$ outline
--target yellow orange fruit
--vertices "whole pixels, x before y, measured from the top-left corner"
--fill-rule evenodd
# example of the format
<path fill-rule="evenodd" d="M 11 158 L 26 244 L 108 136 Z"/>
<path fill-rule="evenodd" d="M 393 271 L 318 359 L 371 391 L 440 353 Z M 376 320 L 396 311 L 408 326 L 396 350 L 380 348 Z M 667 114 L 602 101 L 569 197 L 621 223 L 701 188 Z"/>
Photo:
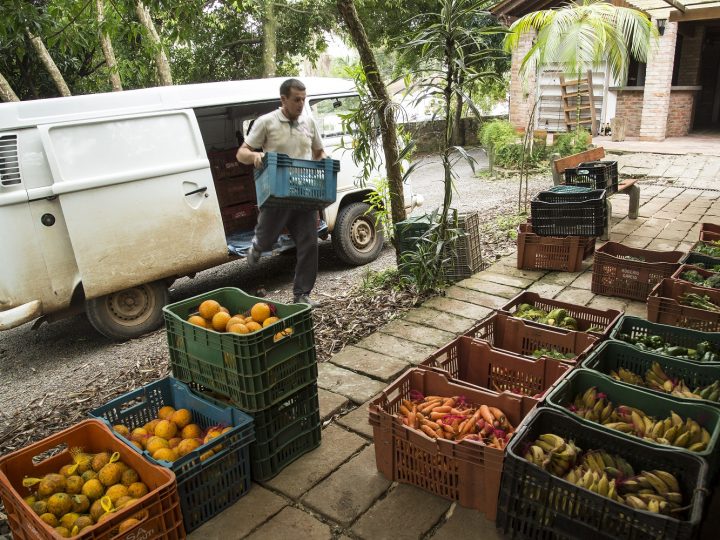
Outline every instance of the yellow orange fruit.
<path fill-rule="evenodd" d="M 245 324 L 241 324 L 239 323 L 231 326 L 228 330 L 228 332 L 232 333 L 243 334 L 248 334 L 249 330 Z"/>
<path fill-rule="evenodd" d="M 235 324 L 242 324 L 246 323 L 244 317 L 238 316 L 233 316 L 228 320 L 226 324 L 225 331 L 229 331 L 230 327 L 234 325 Z"/>
<path fill-rule="evenodd" d="M 72 498 L 67 493 L 55 493 L 47 500 L 47 510 L 58 518 L 60 518 L 67 513 L 71 511 L 73 505 Z"/>
<path fill-rule="evenodd" d="M 63 538 L 69 538 L 71 537 L 71 533 L 66 527 L 62 526 L 58 526 L 54 528 L 55 533 L 59 536 Z"/>
<path fill-rule="evenodd" d="M 222 332 L 224 331 L 227 323 L 232 317 L 227 313 L 220 311 L 213 316 L 211 322 L 212 327 L 215 331 Z"/>
<path fill-rule="evenodd" d="M 175 449 L 165 448 L 161 448 L 151 455 L 153 458 L 160 461 L 164 461 L 173 462 L 177 458 L 177 454 Z"/>
<path fill-rule="evenodd" d="M 198 438 L 202 436 L 202 430 L 198 424 L 189 424 L 182 428 L 181 432 L 181 436 L 183 439 Z"/>
<path fill-rule="evenodd" d="M 141 498 L 149 492 L 148 486 L 142 482 L 136 482 L 128 487 L 128 495 L 135 499 Z"/>
<path fill-rule="evenodd" d="M 251 315 L 254 321 L 259 323 L 263 323 L 267 318 L 271 316 L 271 311 L 270 306 L 264 302 L 260 302 L 253 305 L 251 309 Z"/>
<path fill-rule="evenodd" d="M 154 436 L 147 440 L 146 450 L 152 455 L 161 448 L 169 448 L 169 443 L 166 439 L 156 436 Z"/>
<path fill-rule="evenodd" d="M 82 531 L 85 528 L 92 526 L 94 523 L 90 515 L 80 515 L 73 525 L 78 528 L 78 532 Z"/>
<path fill-rule="evenodd" d="M 157 424 L 158 423 L 159 423 L 161 419 L 157 418 L 159 419 L 156 419 L 152 420 L 143 426 L 143 429 L 145 429 L 149 435 L 154 435 L 154 431 Z"/>
<path fill-rule="evenodd" d="M 159 409 L 158 414 L 158 419 L 164 419 L 169 420 L 172 415 L 175 411 L 174 407 L 167 405 Z"/>
<path fill-rule="evenodd" d="M 143 450 L 143 446 L 140 442 L 133 440 L 131 441 L 130 441 L 133 446 L 142 451 Z"/>
<path fill-rule="evenodd" d="M 169 420 L 174 423 L 178 429 L 182 430 L 185 426 L 189 425 L 192 421 L 192 414 L 188 409 L 182 408 L 175 411 Z"/>
<path fill-rule="evenodd" d="M 68 530 L 72 530 L 72 528 L 76 521 L 79 517 L 79 514 L 73 512 L 69 512 L 60 518 L 60 525 L 67 528 Z"/>
<path fill-rule="evenodd" d="M 274 342 L 276 342 L 280 341 L 280 340 L 290 336 L 293 332 L 293 328 L 292 327 L 288 327 L 283 330 L 275 334 L 274 338 Z"/>
<path fill-rule="evenodd" d="M 139 475 L 133 468 L 129 468 L 123 472 L 121 478 L 121 483 L 126 486 L 128 486 L 135 482 L 139 480 Z"/>
<path fill-rule="evenodd" d="M 263 327 L 266 327 L 279 321 L 280 320 L 279 318 L 275 316 L 270 316 L 272 317 L 269 317 L 263 321 Z"/>
<path fill-rule="evenodd" d="M 90 508 L 89 514 L 96 523 L 102 515 L 105 514 L 105 510 L 102 505 L 101 499 L 97 499 L 99 500 L 94 501 Z"/>
<path fill-rule="evenodd" d="M 143 443 L 147 438 L 149 434 L 147 430 L 143 428 L 134 428 L 130 434 L 131 440 Z M 92 469 L 98 471 L 99 469 L 96 470 L 94 464 Z"/>
<path fill-rule="evenodd" d="M 114 504 L 115 508 L 118 509 L 122 508 L 123 506 L 136 499 L 134 499 L 128 495 L 126 495 L 119 498 L 118 499 Z"/>
<path fill-rule="evenodd" d="M 92 470 L 88 470 L 90 471 L 85 471 L 81 476 L 81 477 L 85 483 L 86 482 L 92 479 L 97 478 L 97 473 Z M 134 443 L 134 440 L 130 442 Z"/>
<path fill-rule="evenodd" d="M 176 435 L 178 429 L 175 423 L 169 420 L 162 420 L 155 426 L 155 435 L 164 439 L 168 440 L 172 438 Z"/>
<path fill-rule="evenodd" d="M 125 426 L 121 424 L 119 424 L 113 426 L 113 430 L 122 436 L 128 438 L 130 433 L 129 429 Z"/>
<path fill-rule="evenodd" d="M 109 463 L 102 468 L 98 473 L 98 480 L 107 488 L 114 485 L 120 483 L 125 467 L 124 467 L 116 462 L 114 463 Z"/>
<path fill-rule="evenodd" d="M 111 456 L 108 452 L 101 452 L 94 455 L 91 464 L 92 468 L 95 472 L 99 472 L 104 466 L 108 464 Z"/>
<path fill-rule="evenodd" d="M 115 484 L 107 489 L 105 496 L 109 497 L 113 504 L 114 505 L 119 498 L 123 497 L 128 495 L 128 487 L 121 484 Z"/>
<path fill-rule="evenodd" d="M 48 512 L 41 515 L 40 514 L 40 519 L 52 527 L 56 527 L 59 523 L 57 517 L 53 514 Z"/>
<path fill-rule="evenodd" d="M 83 514 L 87 512 L 90 507 L 90 501 L 88 497 L 81 494 L 72 496 L 72 502 L 73 500 L 72 512 L 79 514 Z"/>
<path fill-rule="evenodd" d="M 90 500 L 94 501 L 99 499 L 103 496 L 104 492 L 104 488 L 102 484 L 99 479 L 95 478 L 88 481 L 83 485 L 82 490 L 82 494 L 86 496 Z"/>
<path fill-rule="evenodd" d="M 214 315 L 220 311 L 221 305 L 217 301 L 213 300 L 204 300 L 200 305 L 198 309 L 200 316 L 206 319 L 212 319 Z"/>
<path fill-rule="evenodd" d="M 171 438 L 168 442 L 169 448 L 176 448 L 178 445 L 183 439 L 180 437 L 175 437 Z"/>
<path fill-rule="evenodd" d="M 201 446 L 201 443 L 195 439 L 185 439 L 177 446 L 177 452 L 179 457 L 183 457 Z"/>
<path fill-rule="evenodd" d="M 71 495 L 80 493 L 83 485 L 84 481 L 80 476 L 74 475 L 68 477 L 66 483 L 66 492 Z"/>
<path fill-rule="evenodd" d="M 225 313 L 230 314 L 230 313 L 229 309 L 223 306 L 221 306 L 220 309 L 220 311 Z"/>
<path fill-rule="evenodd" d="M 250 333 L 255 332 L 262 329 L 262 327 L 260 323 L 253 321 L 246 323 L 246 325 Z"/>
<path fill-rule="evenodd" d="M 201 326 L 199 327 L 207 328 L 208 324 L 206 320 L 202 317 L 197 315 L 193 315 L 188 318 L 188 322 L 194 325 Z"/>

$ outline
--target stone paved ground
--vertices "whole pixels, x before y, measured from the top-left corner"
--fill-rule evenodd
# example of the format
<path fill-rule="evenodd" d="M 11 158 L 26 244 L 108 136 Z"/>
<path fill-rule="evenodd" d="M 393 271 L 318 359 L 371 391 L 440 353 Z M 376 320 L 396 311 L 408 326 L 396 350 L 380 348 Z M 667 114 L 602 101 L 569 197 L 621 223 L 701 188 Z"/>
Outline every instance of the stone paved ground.
<path fill-rule="evenodd" d="M 591 291 L 591 259 L 585 261 L 581 272 L 571 273 L 518 271 L 514 255 L 500 260 L 486 270 L 449 288 L 445 297 L 434 298 L 333 357 L 319 367 L 320 407 L 324 424 L 322 446 L 295 461 L 269 482 L 254 486 L 244 498 L 190 535 L 191 540 L 270 539 L 300 538 L 304 540 L 339 539 L 397 540 L 425 538 L 459 540 L 504 538 L 482 514 L 405 484 L 392 483 L 378 473 L 367 412 L 368 402 L 409 366 L 418 364 L 430 353 L 469 328 L 523 289 L 537 292 L 542 295 L 594 307 L 619 309 L 636 316 L 646 317 L 645 303 L 595 295 Z M 686 251 L 698 237 L 701 221 L 720 222 L 720 191 L 716 191 L 720 157 L 694 156 L 621 155 L 621 173 L 646 177 L 641 183 L 640 218 L 627 220 L 627 196 L 613 196 L 613 224 L 610 239 L 640 248 Z"/>

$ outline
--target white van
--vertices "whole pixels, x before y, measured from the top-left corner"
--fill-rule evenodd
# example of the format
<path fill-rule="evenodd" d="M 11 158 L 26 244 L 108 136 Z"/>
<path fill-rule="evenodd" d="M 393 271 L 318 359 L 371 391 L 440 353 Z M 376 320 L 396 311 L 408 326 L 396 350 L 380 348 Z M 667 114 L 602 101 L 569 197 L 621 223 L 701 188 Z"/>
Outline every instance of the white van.
<path fill-rule="evenodd" d="M 0 298 L 0 331 L 37 319 L 51 320 L 84 310 L 96 330 L 113 339 L 136 337 L 160 326 L 168 287 L 174 280 L 243 256 L 251 238 L 256 216 L 252 171 L 233 158 L 251 120 L 278 107 L 281 78 L 165 87 L 0 104 Z M 349 154 L 338 149 L 339 133 L 325 138 L 326 151 L 341 162 L 336 202 L 323 211 L 319 234 L 330 232 L 337 255 L 345 262 L 358 265 L 373 261 L 382 249 L 383 237 L 363 201 L 371 188 L 356 185 L 356 168 Z M 358 96 L 352 82 L 343 79 L 304 78 L 309 102 L 319 126 L 334 125 L 332 110 L 343 101 Z M 407 191 L 408 209 L 422 203 L 422 198 Z M 276 252 L 293 247 L 290 239 L 281 237 Z M 324 111 L 330 111 L 328 122 L 317 116 Z"/>

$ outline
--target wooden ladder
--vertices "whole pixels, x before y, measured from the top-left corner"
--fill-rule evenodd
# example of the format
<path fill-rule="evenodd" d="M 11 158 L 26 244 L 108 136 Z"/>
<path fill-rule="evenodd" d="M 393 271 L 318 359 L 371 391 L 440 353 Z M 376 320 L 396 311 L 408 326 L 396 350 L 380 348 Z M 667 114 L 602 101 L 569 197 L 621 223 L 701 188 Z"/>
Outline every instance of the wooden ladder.
<path fill-rule="evenodd" d="M 565 123 L 568 131 L 572 131 L 577 125 L 588 125 L 592 134 L 597 134 L 597 125 L 593 91 L 592 72 L 588 69 L 586 77 L 575 80 L 565 81 L 564 74 L 560 74 L 560 80 L 561 98 L 565 119 Z M 572 88 L 572 92 L 567 90 Z"/>

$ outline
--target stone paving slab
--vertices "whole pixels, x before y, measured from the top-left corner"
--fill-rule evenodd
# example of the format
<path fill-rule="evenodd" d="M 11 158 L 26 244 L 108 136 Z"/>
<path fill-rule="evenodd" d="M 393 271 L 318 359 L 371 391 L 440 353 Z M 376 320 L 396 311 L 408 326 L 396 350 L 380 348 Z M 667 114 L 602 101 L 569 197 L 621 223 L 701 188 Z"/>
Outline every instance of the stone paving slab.
<path fill-rule="evenodd" d="M 368 406 L 372 399 L 371 399 L 344 415 L 337 419 L 338 423 L 367 438 L 372 439 L 373 435 L 373 429 L 368 420 L 369 415 Z"/>
<path fill-rule="evenodd" d="M 435 532 L 431 537 L 434 540 L 456 540 L 460 538 L 466 538 L 471 534 L 478 540 L 501 540 L 505 537 L 498 531 L 494 522 L 488 520 L 481 512 L 471 509 L 463 507 L 454 502 L 447 514 L 446 520 Z"/>
<path fill-rule="evenodd" d="M 454 333 L 433 327 L 426 324 L 418 324 L 410 321 L 399 319 L 395 319 L 381 327 L 378 331 L 384 334 L 392 335 L 401 338 L 437 348 L 440 347 L 455 337 Z"/>
<path fill-rule="evenodd" d="M 595 296 L 590 290 L 577 288 L 567 287 L 554 297 L 553 299 L 581 305 L 587 305 Z"/>
<path fill-rule="evenodd" d="M 355 344 L 355 346 L 373 351 L 400 359 L 410 363 L 416 364 L 420 362 L 437 349 L 433 347 L 416 343 L 410 341 L 385 334 L 378 333 L 374 333 Z"/>
<path fill-rule="evenodd" d="M 473 275 L 472 278 L 479 279 L 509 286 L 521 289 L 524 289 L 531 285 L 535 280 L 527 278 L 498 273 L 488 270 Z"/>
<path fill-rule="evenodd" d="M 570 285 L 573 288 L 585 289 L 590 290 L 592 283 L 592 271 L 586 271 L 576 278 Z"/>
<path fill-rule="evenodd" d="M 324 389 L 346 397 L 358 404 L 363 403 L 378 393 L 386 386 L 385 382 L 377 381 L 343 368 L 337 366 L 330 362 L 325 362 L 318 365 L 318 386 Z"/>
<path fill-rule="evenodd" d="M 512 260 L 503 259 L 498 263 L 493 264 L 487 271 L 497 274 L 502 274 L 514 277 L 518 277 L 520 278 L 534 280 L 538 279 L 547 273 L 546 271 L 522 270 L 516 267 L 517 256 L 516 254 L 512 256 Z"/>
<path fill-rule="evenodd" d="M 251 540 L 288 539 L 316 540 L 330 540 L 333 536 L 332 529 L 308 513 L 294 507 L 287 507 L 247 538 Z M 223 540 L 233 538 L 232 529 L 224 535 Z"/>
<path fill-rule="evenodd" d="M 537 293 L 542 297 L 552 299 L 564 289 L 563 285 L 537 282 L 527 289 L 528 291 Z"/>
<path fill-rule="evenodd" d="M 448 298 L 454 299 L 479 305 L 491 309 L 496 309 L 508 302 L 506 298 L 487 294 L 463 287 L 457 286 L 448 287 L 445 292 Z"/>
<path fill-rule="evenodd" d="M 335 364 L 386 382 L 395 379 L 399 373 L 403 371 L 408 367 L 409 363 L 399 359 L 380 353 L 351 345 L 346 347 L 330 359 L 331 363 Z"/>
<path fill-rule="evenodd" d="M 456 334 L 462 334 L 471 328 L 476 322 L 475 320 L 453 314 L 424 307 L 419 307 L 408 311 L 403 317 L 403 319 L 432 326 Z"/>
<path fill-rule="evenodd" d="M 482 274 L 478 274 L 477 277 L 468 278 L 457 283 L 458 286 L 463 287 L 480 292 L 508 299 L 515 297 L 518 294 L 524 289 L 484 280 Z"/>
<path fill-rule="evenodd" d="M 623 242 L 623 244 L 629 247 L 637 248 L 641 249 L 645 249 L 649 243 L 654 239 L 650 237 L 638 236 L 633 233 L 633 234 L 627 237 Z"/>
<path fill-rule="evenodd" d="M 338 426 L 331 424 L 322 431 L 322 442 L 320 446 L 290 464 L 276 476 L 263 484 L 291 498 L 298 498 L 342 464 L 368 443 L 365 439 Z"/>
<path fill-rule="evenodd" d="M 318 388 L 319 402 L 321 420 L 325 420 L 340 411 L 343 407 L 347 405 L 349 401 L 347 397 L 328 391 L 322 388 Z"/>
<path fill-rule="evenodd" d="M 380 500 L 363 515 L 352 527 L 352 532 L 360 538 L 368 540 L 417 540 L 437 522 L 443 516 L 450 506 L 451 502 L 409 485 L 401 484 L 387 494 L 386 498 Z"/>
<path fill-rule="evenodd" d="M 493 311 L 492 309 L 478 305 L 473 303 L 456 300 L 452 298 L 440 297 L 435 297 L 425 302 L 422 307 L 426 307 L 449 313 L 455 313 L 473 320 L 478 321 L 484 318 Z"/>
<path fill-rule="evenodd" d="M 368 446 L 357 455 L 341 466 L 328 477 L 317 485 L 303 497 L 302 502 L 309 507 L 319 513 L 346 527 L 352 523 L 374 503 L 390 486 L 391 482 L 378 472 L 376 467 L 374 446 Z"/>

